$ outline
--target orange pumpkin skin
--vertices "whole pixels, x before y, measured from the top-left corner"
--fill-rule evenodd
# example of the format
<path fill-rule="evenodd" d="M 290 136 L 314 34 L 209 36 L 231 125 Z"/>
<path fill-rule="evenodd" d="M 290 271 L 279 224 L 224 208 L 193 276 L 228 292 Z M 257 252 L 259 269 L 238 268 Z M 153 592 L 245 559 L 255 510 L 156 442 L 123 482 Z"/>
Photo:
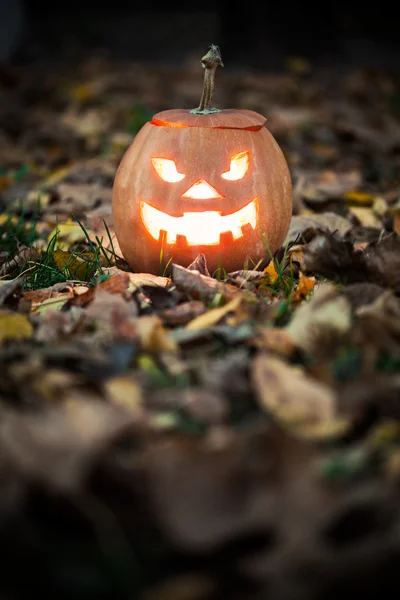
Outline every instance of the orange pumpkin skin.
<path fill-rule="evenodd" d="M 274 252 L 282 245 L 289 227 L 292 211 L 292 191 L 289 170 L 285 159 L 277 143 L 265 126 L 266 119 L 257 113 L 246 110 L 223 110 L 215 114 L 195 115 L 186 110 L 172 110 L 159 113 L 141 129 L 122 159 L 115 178 L 113 193 L 113 215 L 115 231 L 124 257 L 134 270 L 159 274 L 168 260 L 187 266 L 200 253 L 204 253 L 211 273 L 220 267 L 229 272 L 246 266 L 250 268 L 261 261 L 269 260 L 269 252 Z M 175 181 L 164 181 L 151 159 L 167 159 L 174 162 Z M 247 171 L 237 179 L 228 179 L 233 157 L 246 153 L 248 160 Z M 201 180 L 214 191 L 209 198 L 207 193 L 197 193 L 197 197 L 187 197 Z"/>

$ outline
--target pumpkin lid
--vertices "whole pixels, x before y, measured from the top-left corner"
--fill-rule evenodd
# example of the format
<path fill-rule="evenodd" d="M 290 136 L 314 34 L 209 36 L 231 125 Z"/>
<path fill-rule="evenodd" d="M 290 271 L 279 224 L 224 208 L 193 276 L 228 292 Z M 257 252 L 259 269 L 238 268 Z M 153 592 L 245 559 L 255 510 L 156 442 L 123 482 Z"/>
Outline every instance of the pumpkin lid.
<path fill-rule="evenodd" d="M 178 109 L 173 109 L 160 112 L 153 116 L 151 124 L 159 126 L 182 128 L 187 127 L 196 127 L 226 129 L 240 129 L 254 131 L 261 129 L 265 124 L 266 118 L 257 112 L 245 109 L 239 109 L 222 110 L 218 112 L 207 114 L 193 114 L 190 110 Z"/>

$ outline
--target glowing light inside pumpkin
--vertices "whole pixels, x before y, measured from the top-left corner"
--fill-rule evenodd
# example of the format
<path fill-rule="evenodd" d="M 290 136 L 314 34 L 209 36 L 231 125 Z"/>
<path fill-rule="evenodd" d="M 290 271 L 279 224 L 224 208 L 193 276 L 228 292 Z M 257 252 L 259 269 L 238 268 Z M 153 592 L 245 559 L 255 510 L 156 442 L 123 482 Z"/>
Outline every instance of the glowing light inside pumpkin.
<path fill-rule="evenodd" d="M 166 231 L 166 242 L 171 245 L 177 242 L 177 236 L 184 236 L 189 246 L 208 245 L 218 245 L 220 241 L 220 234 L 231 231 L 234 240 L 243 237 L 242 227 L 248 224 L 255 230 L 257 219 L 257 197 L 248 204 L 238 211 L 229 215 L 222 216 L 218 211 L 193 212 L 185 213 L 180 217 L 173 217 L 157 209 L 142 201 L 140 207 L 142 220 L 147 230 L 154 239 L 159 240 L 161 231 Z"/>
<path fill-rule="evenodd" d="M 213 186 L 203 179 L 200 179 L 187 190 L 182 196 L 183 197 L 194 199 L 205 199 L 224 198 Z"/>
<path fill-rule="evenodd" d="M 186 176 L 178 172 L 176 165 L 174 161 L 170 159 L 160 158 L 151 158 L 152 163 L 154 168 L 160 177 L 165 181 L 171 183 L 180 181 Z"/>
<path fill-rule="evenodd" d="M 222 177 L 227 180 L 238 180 L 243 178 L 247 172 L 249 167 L 250 158 L 250 154 L 248 151 L 244 151 L 233 156 L 232 157 L 229 171 L 222 173 Z"/>

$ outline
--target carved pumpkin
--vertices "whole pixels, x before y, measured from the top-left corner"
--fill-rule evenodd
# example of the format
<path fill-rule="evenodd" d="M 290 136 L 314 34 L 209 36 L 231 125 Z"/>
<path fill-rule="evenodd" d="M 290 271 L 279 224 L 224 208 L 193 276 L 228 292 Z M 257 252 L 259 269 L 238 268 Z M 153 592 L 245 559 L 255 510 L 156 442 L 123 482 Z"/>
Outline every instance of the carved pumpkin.
<path fill-rule="evenodd" d="M 269 256 L 266 245 L 272 253 L 280 247 L 287 233 L 292 213 L 291 181 L 286 161 L 277 143 L 265 126 L 266 119 L 258 113 L 247 110 L 218 110 L 206 107 L 211 99 L 215 69 L 221 62 L 218 48 L 213 46 L 203 60 L 206 70 L 205 87 L 200 108 L 193 110 L 170 110 L 156 114 L 140 131 L 123 158 L 115 179 L 113 194 L 113 210 L 115 231 L 124 257 L 135 270 L 159 273 L 168 259 L 187 266 L 201 252 L 205 254 L 210 272 L 220 267 L 230 271 L 252 265 Z M 210 53 L 213 58 L 207 63 Z"/>

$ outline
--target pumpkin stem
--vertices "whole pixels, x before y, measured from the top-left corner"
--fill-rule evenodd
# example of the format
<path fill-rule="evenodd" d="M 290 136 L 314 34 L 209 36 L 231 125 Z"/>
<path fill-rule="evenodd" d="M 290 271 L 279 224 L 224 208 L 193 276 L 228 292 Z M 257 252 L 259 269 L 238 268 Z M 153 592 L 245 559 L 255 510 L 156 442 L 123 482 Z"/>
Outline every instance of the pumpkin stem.
<path fill-rule="evenodd" d="M 218 66 L 224 66 L 222 60 L 219 47 L 215 45 L 211 45 L 208 52 L 201 60 L 202 65 L 205 70 L 203 90 L 199 107 L 190 111 L 192 114 L 207 114 L 219 112 L 219 109 L 213 108 L 211 106 L 211 102 L 214 90 L 215 73 Z"/>

